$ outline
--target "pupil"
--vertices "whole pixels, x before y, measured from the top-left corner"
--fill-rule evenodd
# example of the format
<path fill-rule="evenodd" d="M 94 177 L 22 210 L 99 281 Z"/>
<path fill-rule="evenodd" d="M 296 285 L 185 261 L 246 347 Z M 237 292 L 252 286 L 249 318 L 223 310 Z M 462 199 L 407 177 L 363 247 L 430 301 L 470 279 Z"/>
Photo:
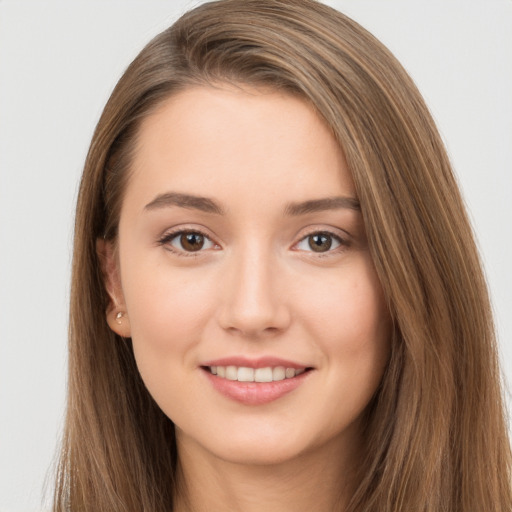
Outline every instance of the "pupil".
<path fill-rule="evenodd" d="M 195 233 L 182 234 L 180 241 L 183 248 L 188 251 L 198 251 L 203 247 L 204 243 L 204 238 L 202 235 Z"/>
<path fill-rule="evenodd" d="M 309 245 L 312 250 L 316 252 L 325 252 L 329 250 L 332 244 L 332 241 L 330 236 L 322 234 L 317 234 L 309 236 Z"/>

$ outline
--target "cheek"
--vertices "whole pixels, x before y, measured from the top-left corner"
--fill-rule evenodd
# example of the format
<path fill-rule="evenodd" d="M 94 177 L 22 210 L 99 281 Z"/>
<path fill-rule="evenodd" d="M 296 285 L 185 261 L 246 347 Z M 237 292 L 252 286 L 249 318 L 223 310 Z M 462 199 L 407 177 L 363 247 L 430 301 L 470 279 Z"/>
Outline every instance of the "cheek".
<path fill-rule="evenodd" d="M 127 275 L 137 276 L 125 290 L 127 311 L 129 312 L 134 355 L 138 369 L 144 383 L 153 398 L 168 417 L 175 421 L 183 415 L 193 414 L 193 401 L 183 400 L 189 393 L 193 394 L 197 383 L 192 379 L 197 362 L 194 358 L 195 349 L 201 342 L 205 324 L 211 316 L 211 308 L 214 303 L 215 289 L 211 282 L 198 276 L 164 266 L 160 267 L 150 266 L 147 272 L 139 265 L 135 274 L 127 269 Z M 184 394 L 183 389 L 189 390 Z"/>
<path fill-rule="evenodd" d="M 126 275 L 129 279 L 123 281 L 126 304 L 130 320 L 132 338 L 137 364 L 145 381 L 147 376 L 152 379 L 167 374 L 170 369 L 182 365 L 192 365 L 190 358 L 191 351 L 200 341 L 205 324 L 211 316 L 211 309 L 214 302 L 215 289 L 211 280 L 204 279 L 195 271 L 194 275 L 162 265 L 156 266 L 150 264 L 146 266 L 138 265 L 136 269 L 126 268 Z"/>
<path fill-rule="evenodd" d="M 343 375 L 350 375 L 357 381 L 364 379 L 370 383 L 379 381 L 388 359 L 390 348 L 391 322 L 381 287 L 369 258 L 356 261 L 350 268 L 340 268 L 339 276 L 330 280 L 323 290 L 316 290 L 308 295 L 304 303 L 303 316 L 310 323 L 308 328 L 313 334 L 314 340 L 329 363 L 337 367 L 343 367 Z"/>
<path fill-rule="evenodd" d="M 391 322 L 379 282 L 374 274 L 373 267 L 369 266 L 362 272 L 353 273 L 355 277 L 345 280 L 330 295 L 331 299 L 328 303 L 324 301 L 325 307 L 316 311 L 316 317 L 322 321 L 314 323 L 317 329 L 316 342 L 324 356 L 324 363 L 327 370 L 323 376 L 322 388 L 330 391 L 327 401 L 338 403 L 338 407 L 330 406 L 326 412 L 326 419 L 333 433 L 341 432 L 359 419 L 377 390 L 389 360 L 390 350 Z"/>

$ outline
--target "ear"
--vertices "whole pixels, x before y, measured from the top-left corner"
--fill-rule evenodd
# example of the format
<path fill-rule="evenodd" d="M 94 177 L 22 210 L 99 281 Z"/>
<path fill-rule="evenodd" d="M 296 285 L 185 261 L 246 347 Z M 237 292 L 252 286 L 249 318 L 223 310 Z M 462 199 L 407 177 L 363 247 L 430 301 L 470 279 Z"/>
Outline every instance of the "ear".
<path fill-rule="evenodd" d="M 102 272 L 105 287 L 110 299 L 106 312 L 106 320 L 111 330 L 123 338 L 131 337 L 131 329 L 121 284 L 117 254 L 115 246 L 112 242 L 99 238 L 96 242 L 96 249 Z"/>

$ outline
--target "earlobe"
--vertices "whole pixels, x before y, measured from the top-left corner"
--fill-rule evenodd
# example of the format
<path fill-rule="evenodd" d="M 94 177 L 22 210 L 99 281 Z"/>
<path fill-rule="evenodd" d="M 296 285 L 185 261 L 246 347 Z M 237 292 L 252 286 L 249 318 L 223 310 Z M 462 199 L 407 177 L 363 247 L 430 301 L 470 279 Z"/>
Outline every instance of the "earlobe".
<path fill-rule="evenodd" d="M 104 285 L 110 300 L 106 310 L 106 320 L 111 330 L 120 336 L 127 338 L 131 336 L 131 332 L 129 318 L 126 309 L 119 272 L 119 268 L 114 243 L 101 238 L 96 240 L 96 249 L 101 268 Z"/>
<path fill-rule="evenodd" d="M 131 337 L 131 330 L 129 318 L 126 312 L 113 308 L 109 308 L 106 313 L 107 322 L 111 330 L 123 338 L 127 338 Z"/>

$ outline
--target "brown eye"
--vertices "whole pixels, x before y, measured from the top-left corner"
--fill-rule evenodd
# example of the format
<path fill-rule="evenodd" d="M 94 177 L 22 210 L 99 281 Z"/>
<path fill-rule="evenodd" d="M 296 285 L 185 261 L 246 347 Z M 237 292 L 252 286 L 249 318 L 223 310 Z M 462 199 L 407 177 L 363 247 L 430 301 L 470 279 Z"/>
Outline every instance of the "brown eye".
<path fill-rule="evenodd" d="M 205 243 L 205 237 L 198 233 L 182 233 L 179 239 L 181 246 L 183 250 L 191 252 L 198 251 L 202 249 Z"/>
<path fill-rule="evenodd" d="M 197 253 L 212 249 L 219 248 L 208 236 L 197 231 L 179 231 L 165 235 L 159 242 L 163 246 L 165 246 L 173 252 L 179 255 L 192 255 L 189 253 Z"/>
<path fill-rule="evenodd" d="M 332 243 L 332 236 L 322 233 L 319 233 L 308 236 L 308 245 L 311 250 L 315 252 L 325 252 L 331 249 Z"/>
<path fill-rule="evenodd" d="M 298 250 L 306 252 L 323 253 L 330 253 L 335 251 L 343 246 L 348 246 L 347 242 L 338 235 L 324 231 L 318 231 L 310 234 L 301 239 L 295 247 Z"/>

